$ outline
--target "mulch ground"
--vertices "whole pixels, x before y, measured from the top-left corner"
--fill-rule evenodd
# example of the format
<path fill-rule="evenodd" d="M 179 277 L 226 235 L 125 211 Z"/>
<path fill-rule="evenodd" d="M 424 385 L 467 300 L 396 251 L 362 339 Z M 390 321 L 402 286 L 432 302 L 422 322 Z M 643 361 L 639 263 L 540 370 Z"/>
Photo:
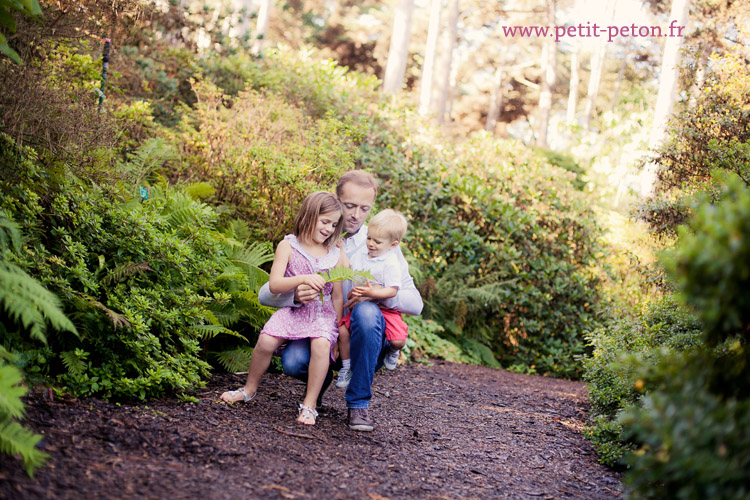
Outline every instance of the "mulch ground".
<path fill-rule="evenodd" d="M 482 367 L 436 362 L 431 365 L 410 363 L 393 372 L 379 371 L 370 410 L 377 426 L 371 434 L 348 430 L 343 390 L 331 387 L 325 396 L 316 427 L 307 427 L 294 423 L 296 405 L 302 400 L 304 385 L 280 374 L 266 374 L 256 400 L 249 404 L 226 404 L 219 401 L 220 392 L 243 384 L 244 375 L 216 375 L 198 395 L 199 403 L 162 400 L 136 405 L 118 405 L 96 400 L 51 400 L 38 393 L 28 397 L 26 425 L 44 436 L 42 446 L 52 459 L 29 480 L 18 461 L 0 454 L 0 497 L 11 499 L 249 499 L 473 499 L 608 499 L 621 497 L 620 476 L 597 463 L 592 446 L 580 435 L 587 418 L 586 388 L 583 383 L 523 375 Z"/>

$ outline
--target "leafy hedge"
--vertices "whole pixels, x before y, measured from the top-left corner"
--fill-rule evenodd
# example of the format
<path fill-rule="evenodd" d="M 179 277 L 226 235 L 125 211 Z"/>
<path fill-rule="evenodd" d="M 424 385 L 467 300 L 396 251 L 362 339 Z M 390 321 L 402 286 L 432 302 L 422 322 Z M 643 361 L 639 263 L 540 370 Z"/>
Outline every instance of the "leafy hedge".
<path fill-rule="evenodd" d="M 11 255 L 15 263 L 63 299 L 63 311 L 73 322 L 80 336 L 58 331 L 43 343 L 25 325 L 5 321 L 4 347 L 19 354 L 18 363 L 33 380 L 56 380 L 63 390 L 79 395 L 143 399 L 174 391 L 183 394 L 200 385 L 210 370 L 202 352 L 204 341 L 220 333 L 238 335 L 228 328 L 245 314 L 257 325 L 268 315 L 257 303 L 256 291 L 267 277 L 256 267 L 271 257 L 266 249 L 254 263 L 236 259 L 247 267 L 241 270 L 229 258 L 245 246 L 217 230 L 218 215 L 213 209 L 185 194 L 154 186 L 148 201 L 126 201 L 119 196 L 86 186 L 72 177 L 58 179 L 37 163 L 33 150 L 18 147 L 6 136 L 0 137 L 0 160 L 3 166 L 0 205 L 18 223 L 25 238 L 21 250 Z"/>

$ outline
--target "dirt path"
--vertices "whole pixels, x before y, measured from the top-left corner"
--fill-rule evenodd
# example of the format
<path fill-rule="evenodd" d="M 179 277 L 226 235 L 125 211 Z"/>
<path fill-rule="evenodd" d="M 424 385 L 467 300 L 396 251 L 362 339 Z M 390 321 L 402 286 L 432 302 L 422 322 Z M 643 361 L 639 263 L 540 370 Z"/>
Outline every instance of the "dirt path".
<path fill-rule="evenodd" d="M 607 499 L 620 497 L 620 477 L 597 463 L 591 447 L 579 433 L 586 420 L 585 384 L 523 375 L 480 367 L 437 362 L 431 366 L 411 362 L 393 372 L 378 372 L 371 409 L 377 425 L 373 433 L 354 433 L 345 426 L 346 410 L 341 389 L 332 388 L 326 393 L 318 425 L 311 429 L 294 423 L 296 405 L 302 398 L 303 384 L 282 375 L 267 374 L 257 400 L 248 405 L 219 403 L 218 394 L 243 382 L 242 375 L 216 375 L 199 395 L 200 402 L 158 401 L 136 406 L 114 405 L 95 400 L 49 401 L 38 395 L 29 398 L 26 424 L 44 435 L 43 447 L 52 457 L 48 465 L 37 470 L 34 481 L 27 478 L 18 463 L 5 456 L 0 457 L 0 497 L 11 499 L 177 499 L 181 498 L 220 499 L 332 499 L 359 498 L 376 500 L 421 498 L 430 499 Z"/>

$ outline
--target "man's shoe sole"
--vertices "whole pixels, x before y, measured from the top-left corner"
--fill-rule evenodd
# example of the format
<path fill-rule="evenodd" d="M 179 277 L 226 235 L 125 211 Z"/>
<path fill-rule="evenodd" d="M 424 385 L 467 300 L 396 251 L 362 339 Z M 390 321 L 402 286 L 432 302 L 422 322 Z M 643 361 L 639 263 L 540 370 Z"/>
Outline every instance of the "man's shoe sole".
<path fill-rule="evenodd" d="M 351 430 L 365 432 L 370 432 L 374 430 L 374 426 L 370 425 L 363 424 L 351 425 L 350 423 L 349 427 Z"/>

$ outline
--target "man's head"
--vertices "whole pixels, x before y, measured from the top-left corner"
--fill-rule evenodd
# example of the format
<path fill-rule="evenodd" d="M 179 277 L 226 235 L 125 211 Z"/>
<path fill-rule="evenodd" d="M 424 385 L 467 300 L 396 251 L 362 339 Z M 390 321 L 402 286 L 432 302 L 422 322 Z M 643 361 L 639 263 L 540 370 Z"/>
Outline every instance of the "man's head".
<path fill-rule="evenodd" d="M 403 239 L 407 229 L 407 222 L 405 217 L 399 212 L 389 209 L 385 209 L 374 216 L 370 222 L 368 229 L 367 240 L 368 256 L 371 258 L 377 257 L 398 246 Z"/>
<path fill-rule="evenodd" d="M 344 230 L 350 235 L 356 234 L 359 230 L 366 220 L 374 204 L 378 189 L 378 183 L 375 177 L 371 173 L 360 170 L 353 170 L 347 172 L 340 177 L 336 190 L 338 196 L 344 207 Z"/>

